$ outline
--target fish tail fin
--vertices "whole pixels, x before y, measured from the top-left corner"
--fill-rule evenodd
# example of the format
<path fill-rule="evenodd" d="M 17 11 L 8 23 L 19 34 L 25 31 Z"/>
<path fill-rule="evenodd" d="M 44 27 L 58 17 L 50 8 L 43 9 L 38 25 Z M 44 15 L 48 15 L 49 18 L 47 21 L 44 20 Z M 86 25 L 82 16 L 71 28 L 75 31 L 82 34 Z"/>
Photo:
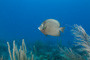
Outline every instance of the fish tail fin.
<path fill-rule="evenodd" d="M 61 27 L 58 29 L 62 32 L 64 32 L 65 27 Z"/>

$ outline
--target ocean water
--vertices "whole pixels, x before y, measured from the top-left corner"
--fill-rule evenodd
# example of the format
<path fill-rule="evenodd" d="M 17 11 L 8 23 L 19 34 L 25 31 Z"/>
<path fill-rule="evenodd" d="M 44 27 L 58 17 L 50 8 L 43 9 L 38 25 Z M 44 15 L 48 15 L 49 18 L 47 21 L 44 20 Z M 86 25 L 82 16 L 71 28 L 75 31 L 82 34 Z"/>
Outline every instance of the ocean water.
<path fill-rule="evenodd" d="M 2 43 L 3 41 L 5 45 L 7 41 L 11 42 L 10 46 L 11 44 L 12 46 L 12 41 L 15 40 L 19 46 L 21 44 L 18 44 L 22 42 L 22 39 L 25 39 L 25 42 L 28 47 L 31 44 L 29 43 L 33 43 L 38 40 L 48 43 L 52 42 L 50 43 L 53 44 L 57 44 L 57 40 L 62 40 L 62 44 L 67 47 L 70 47 L 69 43 L 73 44 L 73 39 L 74 39 L 70 31 L 72 28 L 66 25 L 74 26 L 72 25 L 76 24 L 81 25 L 90 36 L 90 0 L 0 0 L 0 39 Z M 61 36 L 57 37 L 51 36 L 46 36 L 38 30 L 38 28 L 41 24 L 42 22 L 46 20 L 47 19 L 55 19 L 59 21 L 61 25 L 61 27 L 65 27 L 65 30 L 63 34 L 61 31 Z M 8 49 L 7 50 L 8 52 Z"/>

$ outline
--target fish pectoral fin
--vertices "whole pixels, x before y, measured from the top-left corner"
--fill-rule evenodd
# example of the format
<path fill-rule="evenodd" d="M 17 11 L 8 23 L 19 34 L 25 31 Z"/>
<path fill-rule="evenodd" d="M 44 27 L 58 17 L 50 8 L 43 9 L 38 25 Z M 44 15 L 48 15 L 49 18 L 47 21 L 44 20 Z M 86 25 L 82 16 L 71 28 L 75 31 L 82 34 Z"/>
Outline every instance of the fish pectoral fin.
<path fill-rule="evenodd" d="M 58 29 L 62 32 L 64 32 L 65 27 L 61 27 Z"/>

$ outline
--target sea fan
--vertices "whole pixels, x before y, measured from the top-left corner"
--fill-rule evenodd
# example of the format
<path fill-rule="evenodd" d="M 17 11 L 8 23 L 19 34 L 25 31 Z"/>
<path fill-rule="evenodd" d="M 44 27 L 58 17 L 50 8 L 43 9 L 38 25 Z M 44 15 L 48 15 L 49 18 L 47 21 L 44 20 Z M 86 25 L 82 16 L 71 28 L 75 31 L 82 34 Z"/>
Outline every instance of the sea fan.
<path fill-rule="evenodd" d="M 79 48 L 77 50 L 77 51 L 82 52 L 86 52 L 82 55 L 85 56 L 86 56 L 88 60 L 90 60 L 90 37 L 86 32 L 83 27 L 76 24 L 72 27 L 74 28 L 71 30 L 73 34 L 76 41 L 74 45 L 74 46 L 78 47 L 79 46 Z M 81 47 L 80 48 L 80 46 L 81 46 Z"/>
<path fill-rule="evenodd" d="M 70 48 L 65 48 L 67 47 L 63 48 L 59 47 L 60 51 L 60 55 L 65 58 L 67 59 L 65 60 L 84 60 L 86 59 L 79 54 Z"/>
<path fill-rule="evenodd" d="M 66 60 L 90 60 L 90 36 L 86 32 L 83 27 L 76 24 L 72 27 L 73 29 L 71 31 L 73 33 L 74 36 L 75 42 L 74 42 L 75 44 L 74 45 L 75 47 L 80 47 L 76 49 L 77 51 L 73 50 L 71 48 L 66 48 L 66 47 L 65 48 L 61 48 L 61 47 L 58 48 L 60 49 L 60 55 L 65 58 L 66 58 Z M 85 53 L 81 55 L 80 53 L 77 52 Z M 78 52 L 77 51 L 78 51 Z"/>

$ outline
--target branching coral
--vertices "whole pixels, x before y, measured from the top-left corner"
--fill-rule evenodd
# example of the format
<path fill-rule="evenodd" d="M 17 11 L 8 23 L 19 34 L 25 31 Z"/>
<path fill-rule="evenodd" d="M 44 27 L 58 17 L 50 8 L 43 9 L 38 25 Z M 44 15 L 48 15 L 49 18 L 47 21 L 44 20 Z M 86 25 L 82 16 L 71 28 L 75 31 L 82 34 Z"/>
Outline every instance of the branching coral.
<path fill-rule="evenodd" d="M 7 42 L 7 45 L 8 45 L 8 51 L 9 51 L 10 58 L 11 60 L 35 60 L 34 56 L 31 51 L 31 55 L 29 57 L 26 54 L 27 53 L 27 50 L 26 50 L 26 45 L 25 46 L 24 39 L 22 40 L 22 46 L 20 46 L 20 49 L 18 50 L 17 45 L 15 45 L 15 41 L 13 41 L 13 53 L 11 53 L 11 50 L 10 50 L 10 45 L 9 45 L 9 42 Z M 13 54 L 13 55 L 12 54 Z M 13 56 L 13 57 L 12 57 Z"/>

